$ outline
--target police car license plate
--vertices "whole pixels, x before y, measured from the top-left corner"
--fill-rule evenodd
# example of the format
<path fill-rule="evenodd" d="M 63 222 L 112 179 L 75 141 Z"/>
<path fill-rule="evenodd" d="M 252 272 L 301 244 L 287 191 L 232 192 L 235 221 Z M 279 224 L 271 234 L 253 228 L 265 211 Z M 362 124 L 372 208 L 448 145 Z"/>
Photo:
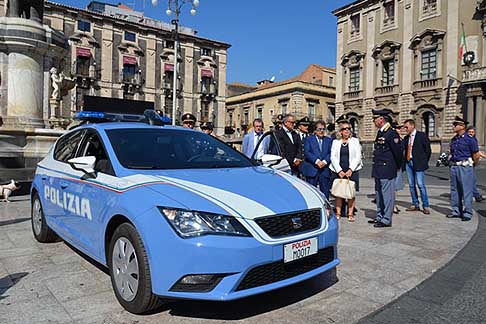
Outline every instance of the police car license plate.
<path fill-rule="evenodd" d="M 317 237 L 315 237 L 284 245 L 284 263 L 285 263 L 297 260 L 317 253 L 318 249 L 318 241 Z"/>

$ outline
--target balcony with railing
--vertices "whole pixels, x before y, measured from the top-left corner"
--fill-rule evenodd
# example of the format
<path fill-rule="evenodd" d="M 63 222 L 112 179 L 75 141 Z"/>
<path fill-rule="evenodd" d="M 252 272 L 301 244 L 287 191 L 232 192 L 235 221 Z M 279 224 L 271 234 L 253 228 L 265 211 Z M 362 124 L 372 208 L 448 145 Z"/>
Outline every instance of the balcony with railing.
<path fill-rule="evenodd" d="M 362 94 L 362 91 L 360 90 L 356 90 L 358 91 L 351 91 L 344 93 L 344 99 L 345 101 L 349 100 L 353 100 L 360 99 Z"/>
<path fill-rule="evenodd" d="M 96 69 L 96 65 L 91 65 L 83 67 L 82 68 L 75 63 L 71 66 L 71 75 L 75 76 L 76 80 L 76 86 L 80 88 L 89 89 L 95 86 L 97 82 L 100 78 L 100 71 Z"/>
<path fill-rule="evenodd" d="M 440 84 L 441 78 L 433 78 L 431 79 L 427 79 L 414 81 L 413 83 L 413 87 L 415 91 L 426 90 L 439 88 L 442 85 Z"/>
<path fill-rule="evenodd" d="M 464 83 L 481 82 L 486 82 L 486 67 L 478 67 L 480 68 L 476 68 L 469 70 L 467 70 L 463 72 L 463 78 L 462 82 Z"/>
<path fill-rule="evenodd" d="M 385 86 L 377 87 L 375 89 L 375 93 L 377 96 L 394 94 L 397 93 L 398 87 L 397 85 L 383 85 Z"/>

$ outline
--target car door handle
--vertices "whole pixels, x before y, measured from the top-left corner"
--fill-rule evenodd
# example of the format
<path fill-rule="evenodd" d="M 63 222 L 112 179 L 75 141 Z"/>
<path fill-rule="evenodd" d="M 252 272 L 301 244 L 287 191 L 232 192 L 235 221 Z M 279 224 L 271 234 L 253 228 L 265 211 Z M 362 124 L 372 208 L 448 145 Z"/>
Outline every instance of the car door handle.
<path fill-rule="evenodd" d="M 62 189 L 66 189 L 68 187 L 68 183 L 64 181 L 62 181 L 60 182 L 60 186 Z"/>
<path fill-rule="evenodd" d="M 43 180 L 47 180 L 47 176 L 46 175 L 42 175 L 41 178 Z"/>

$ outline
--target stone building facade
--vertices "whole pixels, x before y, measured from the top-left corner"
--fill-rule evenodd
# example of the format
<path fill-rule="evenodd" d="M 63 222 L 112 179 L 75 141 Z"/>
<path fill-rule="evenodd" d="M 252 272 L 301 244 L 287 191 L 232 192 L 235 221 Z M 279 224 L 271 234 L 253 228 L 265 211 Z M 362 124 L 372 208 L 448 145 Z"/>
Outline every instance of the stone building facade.
<path fill-rule="evenodd" d="M 335 114 L 334 104 L 335 100 L 335 86 L 336 74 L 335 69 L 312 64 L 310 64 L 303 73 L 298 76 L 285 81 L 275 82 L 268 80 L 260 81 L 256 87 L 239 83 L 227 85 L 228 92 L 234 95 L 228 97 L 226 102 L 225 126 L 236 131 L 236 136 L 241 135 L 248 129 L 255 118 L 263 118 L 266 129 L 270 128 L 278 115 L 290 113 L 295 114 L 298 119 L 308 115 L 313 121 L 321 119 L 331 123 L 334 122 Z"/>
<path fill-rule="evenodd" d="M 352 124 L 361 139 L 365 142 L 374 140 L 376 131 L 372 123 L 371 112 L 374 108 L 380 109 L 385 108 L 392 110 L 395 119 L 400 122 L 410 118 L 414 119 L 419 129 L 427 133 L 433 144 L 433 151 L 438 152 L 446 146 L 453 135 L 451 124 L 454 117 L 468 111 L 465 96 L 465 87 L 462 81 L 463 73 L 471 69 L 471 64 L 466 65 L 459 54 L 462 33 L 464 29 L 468 51 L 475 53 L 475 60 L 472 67 L 483 65 L 486 45 L 483 35 L 481 22 L 477 20 L 478 11 L 476 1 L 440 0 L 357 0 L 332 12 L 337 18 L 337 57 L 336 114 L 348 113 L 353 120 Z M 475 119 L 477 126 L 484 129 L 486 114 Z M 480 133 L 480 143 L 485 144 L 484 132 Z"/>
<path fill-rule="evenodd" d="M 61 110 L 55 114 L 68 119 L 76 112 L 82 110 L 85 96 L 96 96 L 152 102 L 155 108 L 163 111 L 170 116 L 172 111 L 174 56 L 174 44 L 171 25 L 146 17 L 141 13 L 122 5 L 114 5 L 93 1 L 84 9 L 46 1 L 44 7 L 44 23 L 54 30 L 63 32 L 68 39 L 69 53 L 56 68 L 76 77 L 76 87 L 63 99 Z M 217 132 L 222 132 L 224 125 L 224 111 L 226 92 L 226 69 L 228 44 L 196 36 L 196 31 L 180 26 L 179 82 L 177 91 L 178 103 L 177 119 L 183 112 L 192 112 L 200 120 L 206 120 L 215 122 Z M 46 98 L 43 113 L 46 126 L 51 115 L 49 102 Z M 0 15 L 5 15 L 5 0 L 0 0 Z M 49 96 L 49 85 L 38 85 L 47 89 L 45 96 Z"/>

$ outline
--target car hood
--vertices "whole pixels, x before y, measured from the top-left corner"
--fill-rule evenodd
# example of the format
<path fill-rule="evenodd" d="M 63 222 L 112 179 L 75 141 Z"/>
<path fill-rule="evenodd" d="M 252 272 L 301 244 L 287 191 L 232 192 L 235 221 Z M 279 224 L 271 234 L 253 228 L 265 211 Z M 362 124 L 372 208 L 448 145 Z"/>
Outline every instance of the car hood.
<path fill-rule="evenodd" d="M 248 167 L 244 168 L 172 170 L 153 170 L 134 172 L 129 178 L 137 182 L 153 183 L 150 188 L 177 201 L 182 205 L 192 210 L 223 213 L 248 219 L 253 219 L 258 217 L 323 207 L 324 198 L 316 189 L 299 179 L 283 172 L 264 167 Z"/>

